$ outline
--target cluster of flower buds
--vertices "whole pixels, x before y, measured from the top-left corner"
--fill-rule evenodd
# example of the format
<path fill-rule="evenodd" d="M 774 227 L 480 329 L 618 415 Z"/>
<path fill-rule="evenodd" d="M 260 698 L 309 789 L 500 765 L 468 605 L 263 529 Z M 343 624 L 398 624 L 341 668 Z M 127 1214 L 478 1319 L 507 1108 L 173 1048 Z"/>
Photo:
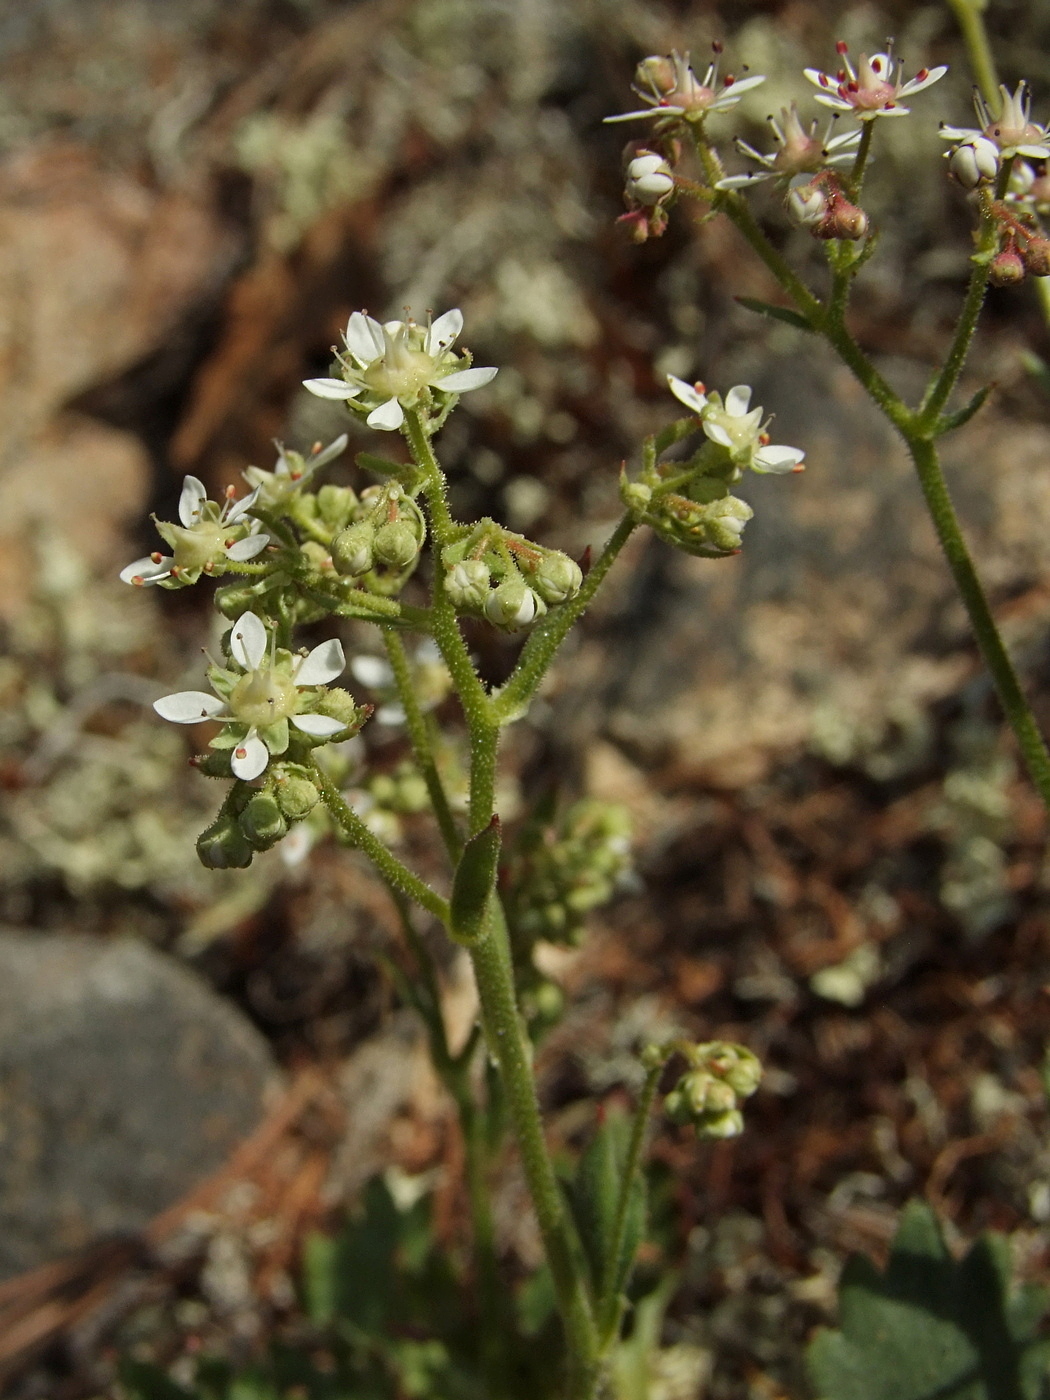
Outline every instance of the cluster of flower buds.
<path fill-rule="evenodd" d="M 333 538 L 331 544 L 331 560 L 338 574 L 355 578 L 373 574 L 372 582 L 380 582 L 375 576 L 377 571 L 393 576 L 393 584 L 398 588 L 416 567 L 426 538 L 426 524 L 421 510 L 398 482 L 390 482 L 365 488 L 350 520 Z"/>
<path fill-rule="evenodd" d="M 813 177 L 799 175 L 791 180 L 785 200 L 785 206 L 789 219 L 798 227 L 807 229 L 814 237 L 824 240 L 835 239 L 853 241 L 863 238 L 868 233 L 869 221 L 863 209 L 849 201 L 841 189 L 835 172 L 826 170 Z"/>
<path fill-rule="evenodd" d="M 242 783 L 235 785 L 216 819 L 198 838 L 197 850 L 202 863 L 209 869 L 244 868 L 250 864 L 254 854 L 271 848 L 286 836 L 291 826 L 306 819 L 319 803 L 320 794 L 308 768 L 290 761 L 271 765 L 264 784 L 258 787 Z"/>
<path fill-rule="evenodd" d="M 743 1130 L 742 1102 L 756 1092 L 762 1077 L 762 1066 L 757 1057 L 743 1045 L 721 1041 L 696 1044 L 677 1040 L 668 1045 L 646 1047 L 642 1055 L 643 1062 L 650 1071 L 659 1068 L 674 1054 L 680 1054 L 687 1061 L 687 1068 L 665 1099 L 665 1109 L 674 1122 L 684 1125 L 692 1125 L 699 1137 L 716 1140 L 738 1136 Z"/>
<path fill-rule="evenodd" d="M 631 823 L 625 808 L 590 798 L 575 802 L 556 820 L 553 812 L 540 810 L 520 835 L 502 877 L 509 922 L 519 953 L 539 939 L 575 946 L 582 935 L 587 914 L 609 900 L 617 888 L 629 879 Z"/>
<path fill-rule="evenodd" d="M 652 237 L 659 237 L 665 232 L 669 217 L 669 208 L 676 190 L 672 159 L 677 158 L 678 141 L 670 139 L 665 143 L 670 151 L 671 159 L 639 142 L 629 142 L 624 152 L 624 197 L 628 212 L 620 217 L 617 222 L 624 224 L 635 242 L 641 243 Z"/>
<path fill-rule="evenodd" d="M 578 593 L 584 579 L 579 565 L 563 552 L 538 545 L 488 519 L 483 519 L 460 540 L 445 548 L 442 555 L 446 593 L 457 611 L 482 616 L 502 630 L 513 632 L 529 626 L 546 613 L 548 607 L 566 602 Z"/>
<path fill-rule="evenodd" d="M 677 399 L 692 411 L 698 421 L 683 420 L 647 445 L 646 464 L 638 479 L 621 476 L 621 498 L 640 523 L 645 523 L 675 547 L 698 557 L 722 557 L 740 551 L 743 528 L 754 514 L 749 504 L 730 494 L 730 488 L 748 469 L 764 475 L 802 471 L 803 451 L 771 443 L 761 407 L 750 408 L 751 389 L 743 385 L 732 388 L 725 397 L 668 375 L 669 387 Z M 659 454 L 700 427 L 706 441 L 688 460 L 658 461 Z"/>

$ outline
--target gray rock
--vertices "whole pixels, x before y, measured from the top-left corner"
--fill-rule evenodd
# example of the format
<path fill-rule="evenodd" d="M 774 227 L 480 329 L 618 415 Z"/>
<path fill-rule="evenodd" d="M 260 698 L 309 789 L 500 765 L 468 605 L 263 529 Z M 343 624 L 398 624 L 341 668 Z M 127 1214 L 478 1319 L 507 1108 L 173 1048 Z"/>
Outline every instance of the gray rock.
<path fill-rule="evenodd" d="M 276 1071 L 265 1041 L 244 1017 L 188 970 L 133 939 L 104 943 L 85 937 L 0 931 L 0 1279 L 100 1239 L 134 1232 L 215 1169 L 258 1121 Z"/>

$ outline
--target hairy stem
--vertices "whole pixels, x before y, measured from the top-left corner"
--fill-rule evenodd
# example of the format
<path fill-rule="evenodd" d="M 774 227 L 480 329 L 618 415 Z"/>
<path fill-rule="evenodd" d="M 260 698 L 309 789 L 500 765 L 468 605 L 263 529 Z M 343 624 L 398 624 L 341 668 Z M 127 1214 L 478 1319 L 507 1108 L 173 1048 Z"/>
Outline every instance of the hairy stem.
<path fill-rule="evenodd" d="M 408 658 L 401 638 L 385 628 L 384 642 L 402 706 L 405 712 L 407 728 L 416 762 L 425 781 L 433 810 L 447 850 L 453 861 L 457 860 L 462 848 L 462 843 L 434 757 L 429 730 L 417 696 Z"/>

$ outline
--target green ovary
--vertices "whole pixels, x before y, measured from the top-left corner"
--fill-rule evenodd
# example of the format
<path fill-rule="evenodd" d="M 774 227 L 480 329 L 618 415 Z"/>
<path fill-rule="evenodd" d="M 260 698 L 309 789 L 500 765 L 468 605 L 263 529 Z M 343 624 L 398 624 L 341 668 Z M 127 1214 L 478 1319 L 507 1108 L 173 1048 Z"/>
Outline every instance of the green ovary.
<path fill-rule="evenodd" d="M 264 728 L 282 719 L 288 719 L 298 711 L 298 694 L 293 681 L 287 676 L 272 670 L 258 670 L 247 674 L 238 681 L 230 695 L 228 703 L 231 714 L 238 720 L 254 728 Z"/>
<path fill-rule="evenodd" d="M 170 541 L 172 545 L 175 565 L 183 571 L 202 570 L 207 564 L 220 560 L 224 554 L 224 544 L 230 532 L 217 522 L 203 522 L 190 528 L 169 525 Z"/>
<path fill-rule="evenodd" d="M 422 351 L 400 349 L 396 356 L 388 354 L 386 359 L 376 361 L 361 374 L 362 381 L 378 395 L 385 398 L 396 398 L 404 402 L 412 402 L 435 374 L 435 359 Z M 395 358 L 395 365 L 389 362 Z"/>

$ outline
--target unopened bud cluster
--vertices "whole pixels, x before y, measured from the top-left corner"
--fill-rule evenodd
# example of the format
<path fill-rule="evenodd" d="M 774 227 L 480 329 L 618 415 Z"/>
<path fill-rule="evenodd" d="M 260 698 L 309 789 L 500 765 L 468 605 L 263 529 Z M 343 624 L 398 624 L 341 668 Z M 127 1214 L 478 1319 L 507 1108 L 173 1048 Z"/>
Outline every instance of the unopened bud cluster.
<path fill-rule="evenodd" d="M 742 1103 L 756 1091 L 762 1078 L 761 1062 L 743 1045 L 721 1041 L 697 1044 L 677 1043 L 674 1048 L 686 1058 L 688 1067 L 665 1099 L 665 1109 L 675 1123 L 693 1126 L 700 1137 L 717 1140 L 738 1136 L 743 1130 Z"/>
<path fill-rule="evenodd" d="M 587 914 L 608 900 L 629 875 L 631 822 L 624 807 L 586 798 L 572 805 L 555 821 L 534 820 L 522 833 L 507 865 L 507 914 L 518 951 L 540 939 L 574 946 L 582 934 Z"/>
<path fill-rule="evenodd" d="M 356 579 L 368 576 L 378 592 L 398 591 L 416 567 L 426 538 L 426 525 L 421 509 L 397 481 L 366 488 L 350 513 L 348 521 L 333 537 L 330 545 L 332 565 L 341 576 Z"/>
<path fill-rule="evenodd" d="M 565 553 L 540 546 L 508 530 L 487 518 L 442 552 L 445 591 L 457 612 L 481 616 L 503 631 L 514 632 L 528 627 L 545 614 L 548 608 L 570 601 L 579 592 L 583 579 L 581 567 Z"/>

